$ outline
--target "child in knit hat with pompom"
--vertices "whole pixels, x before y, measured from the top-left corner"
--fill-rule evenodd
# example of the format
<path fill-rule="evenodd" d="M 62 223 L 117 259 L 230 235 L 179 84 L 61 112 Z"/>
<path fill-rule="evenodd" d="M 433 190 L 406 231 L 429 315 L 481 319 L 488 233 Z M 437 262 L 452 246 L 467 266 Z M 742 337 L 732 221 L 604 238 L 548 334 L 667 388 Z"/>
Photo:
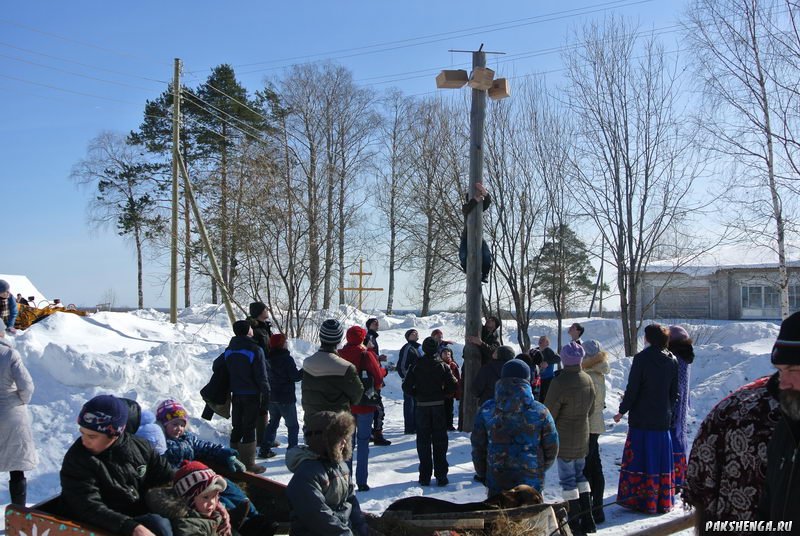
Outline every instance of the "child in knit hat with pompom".
<path fill-rule="evenodd" d="M 173 467 L 177 467 L 186 461 L 199 461 L 224 466 L 232 473 L 244 471 L 246 466 L 237 459 L 237 451 L 219 444 L 203 440 L 187 430 L 188 424 L 188 412 L 181 403 L 173 399 L 167 399 L 158 404 L 156 411 L 156 419 L 163 428 L 166 438 L 167 448 L 164 456 Z M 227 481 L 227 486 L 222 491 L 221 501 L 229 511 L 240 510 L 245 514 L 242 527 L 235 523 L 237 529 L 244 533 L 247 527 L 267 523 L 266 518 L 258 512 L 241 489 L 231 481 Z"/>
<path fill-rule="evenodd" d="M 229 513 L 220 501 L 220 494 L 227 489 L 227 481 L 204 464 L 195 461 L 183 463 L 174 476 L 172 488 L 160 488 L 149 491 L 146 499 L 150 509 L 169 519 L 174 536 L 230 536 L 234 534 Z"/>

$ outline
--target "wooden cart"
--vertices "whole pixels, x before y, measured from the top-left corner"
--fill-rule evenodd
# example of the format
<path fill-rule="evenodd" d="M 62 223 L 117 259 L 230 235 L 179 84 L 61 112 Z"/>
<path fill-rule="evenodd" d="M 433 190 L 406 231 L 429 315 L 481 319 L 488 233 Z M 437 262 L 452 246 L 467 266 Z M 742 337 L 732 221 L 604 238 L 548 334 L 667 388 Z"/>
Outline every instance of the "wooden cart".
<path fill-rule="evenodd" d="M 548 536 L 552 535 L 573 536 L 567 524 L 567 510 L 565 502 L 554 504 L 540 504 L 501 509 L 483 510 L 468 512 L 425 514 L 415 514 L 403 511 L 388 511 L 378 518 L 369 518 L 368 521 L 374 534 L 390 536 L 401 535 L 415 536 L 445 534 L 450 531 L 462 534 L 468 531 L 472 534 L 492 534 L 502 522 L 511 521 L 519 525 L 520 529 L 533 536 Z"/>
<path fill-rule="evenodd" d="M 12 536 L 114 536 L 111 532 L 71 519 L 69 513 L 64 511 L 59 495 L 30 507 L 26 507 L 10 504 L 6 507 L 5 520 L 5 535 Z M 288 534 L 289 524 L 289 507 L 285 492 L 285 485 L 265 477 L 248 473 L 237 473 L 233 475 L 218 471 L 237 483 L 244 489 L 251 501 L 260 512 L 267 513 L 280 523 L 278 534 Z"/>

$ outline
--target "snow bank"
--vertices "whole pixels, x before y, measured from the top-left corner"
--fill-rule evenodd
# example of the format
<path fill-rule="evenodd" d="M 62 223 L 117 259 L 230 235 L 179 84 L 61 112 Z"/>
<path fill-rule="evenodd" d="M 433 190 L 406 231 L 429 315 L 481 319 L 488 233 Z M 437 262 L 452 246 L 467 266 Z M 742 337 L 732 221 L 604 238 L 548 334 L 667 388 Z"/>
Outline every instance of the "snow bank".
<path fill-rule="evenodd" d="M 64 314 L 53 314 L 12 339 L 34 378 L 36 389 L 30 409 L 42 464 L 29 475 L 29 502 L 37 502 L 59 492 L 58 473 L 63 455 L 77 436 L 76 416 L 83 402 L 94 395 L 109 392 L 138 400 L 143 407 L 152 409 L 160 400 L 171 396 L 184 402 L 191 413 L 191 426 L 203 438 L 226 443 L 231 423 L 216 417 L 211 423 L 198 418 L 204 404 L 197 393 L 209 378 L 211 362 L 226 346 L 231 334 L 223 307 L 202 304 L 182 311 L 177 325 L 168 324 L 166 315 L 153 310 L 119 313 L 102 312 L 86 317 Z M 451 484 L 444 489 L 417 486 L 417 458 L 413 436 L 402 435 L 402 392 L 398 375 L 389 374 L 383 396 L 387 413 L 385 433 L 394 444 L 370 449 L 370 492 L 360 494 L 363 510 L 379 513 L 398 498 L 422 494 L 459 502 L 479 500 L 485 497 L 485 488 L 474 484 L 468 433 L 450 433 L 449 455 Z M 698 339 L 697 358 L 691 369 L 692 407 L 688 421 L 691 433 L 713 405 L 732 390 L 753 379 L 771 372 L 768 355 L 779 327 L 769 322 L 738 323 L 721 322 L 686 326 Z M 612 419 L 625 386 L 631 358 L 623 357 L 620 321 L 607 319 L 578 319 L 586 328 L 584 339 L 598 339 L 612 356 L 605 415 L 609 431 L 600 440 L 607 485 L 607 503 L 615 496 L 619 470 L 614 462 L 620 458 L 627 428 L 625 421 L 615 426 Z M 457 341 L 454 346 L 457 362 L 461 360 L 465 322 L 462 314 L 443 313 L 427 317 L 374 315 L 381 321 L 380 350 L 395 362 L 407 328 L 416 328 L 424 338 L 434 329 L 442 329 L 445 338 Z M 623 534 L 666 518 L 646 517 L 611 506 L 600 534 Z M 290 478 L 280 447 L 278 456 L 265 462 L 268 476 L 286 483 Z M 535 320 L 528 331 L 534 343 L 539 335 L 549 335 L 555 347 L 557 338 L 555 321 Z M 364 324 L 369 315 L 351 308 L 317 314 L 342 317 L 347 325 Z M 289 347 L 298 364 L 317 349 L 315 341 L 291 340 Z M 561 500 L 556 467 L 547 472 L 545 494 L 546 500 Z M 503 341 L 518 350 L 517 333 L 511 322 L 504 322 Z M 0 496 L 7 500 L 7 482 L 0 481 Z M 286 439 L 284 426 L 280 427 L 278 440 L 285 445 Z M 666 517 L 681 515 L 680 508 Z M 564 330 L 574 321 L 563 321 Z"/>

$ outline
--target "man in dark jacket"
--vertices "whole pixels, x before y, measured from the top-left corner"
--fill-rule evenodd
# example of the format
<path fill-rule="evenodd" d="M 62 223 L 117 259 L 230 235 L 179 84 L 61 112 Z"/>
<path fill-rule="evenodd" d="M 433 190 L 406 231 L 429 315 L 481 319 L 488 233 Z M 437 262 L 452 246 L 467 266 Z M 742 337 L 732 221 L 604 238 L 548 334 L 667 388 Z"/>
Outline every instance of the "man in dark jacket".
<path fill-rule="evenodd" d="M 269 354 L 269 339 L 272 334 L 271 324 L 269 320 L 269 308 L 262 302 L 254 302 L 249 305 L 249 315 L 247 319 L 253 331 L 253 340 L 263 349 L 266 358 Z"/>
<path fill-rule="evenodd" d="M 270 313 L 267 305 L 262 302 L 254 302 L 249 305 L 249 315 L 247 319 L 253 331 L 252 339 L 263 349 L 265 359 L 267 359 L 267 368 L 269 374 L 269 340 L 272 335 L 271 324 L 268 319 Z M 258 448 L 262 446 L 262 439 L 265 435 L 264 431 L 267 423 L 267 414 L 266 410 L 260 410 L 256 422 L 256 439 Z M 261 406 L 266 407 L 269 401 L 265 401 Z M 264 445 L 264 448 L 269 449 L 272 445 Z"/>
<path fill-rule="evenodd" d="M 539 337 L 539 347 L 535 352 L 534 359 L 541 359 L 541 383 L 540 396 L 536 399 L 543 402 L 546 398 L 547 392 L 552 381 L 555 376 L 557 366 L 560 371 L 561 363 L 561 358 L 550 346 L 550 339 L 546 336 Z"/>
<path fill-rule="evenodd" d="M 302 375 L 297 368 L 294 360 L 287 347 L 287 339 L 284 334 L 278 333 L 270 337 L 270 351 L 268 361 L 268 371 L 270 387 L 269 418 L 269 423 L 266 428 L 259 453 L 259 457 L 271 458 L 277 454 L 269 448 L 275 443 L 277 431 L 281 418 L 284 419 L 288 434 L 288 449 L 298 445 L 299 426 L 296 407 L 295 383 L 301 381 Z"/>
<path fill-rule="evenodd" d="M 147 440 L 126 433 L 128 406 L 123 400 L 110 395 L 99 395 L 84 404 L 78 418 L 81 437 L 74 442 L 65 455 L 60 473 L 63 508 L 75 519 L 97 526 L 113 534 L 141 536 L 172 536 L 170 521 L 160 516 L 148 513 L 144 497 L 148 490 L 171 482 L 173 472 L 165 458 L 158 455 Z"/>
<path fill-rule="evenodd" d="M 409 370 L 413 369 L 422 354 L 421 345 L 418 341 L 418 333 L 416 329 L 408 329 L 405 334 L 405 338 L 407 342 L 400 350 L 397 365 L 397 370 L 400 378 L 404 380 Z M 415 406 L 413 396 L 404 393 L 403 409 L 404 423 L 404 434 L 416 434 L 415 417 Z"/>
<path fill-rule="evenodd" d="M 374 413 L 373 426 L 371 440 L 377 446 L 386 446 L 391 445 L 391 441 L 387 440 L 383 435 L 383 430 L 385 415 L 385 411 L 380 391 L 377 394 L 377 405 Z M 374 354 L 381 368 L 385 368 L 380 364 L 386 362 L 387 356 L 380 353 L 377 338 L 378 338 L 379 322 L 377 318 L 369 318 L 366 324 L 367 334 L 364 343 L 368 350 Z M 384 369 L 383 376 L 386 376 Z"/>
<path fill-rule="evenodd" d="M 783 321 L 771 355 L 771 360 L 779 372 L 779 399 L 782 416 L 777 424 L 767 449 L 767 472 L 765 489 L 761 499 L 760 512 L 762 519 L 777 522 L 792 522 L 795 532 L 800 524 L 800 510 L 797 505 L 800 500 L 800 434 L 800 312 L 796 312 Z"/>
<path fill-rule="evenodd" d="M 234 323 L 233 328 L 235 336 L 231 340 L 228 347 L 223 354 L 230 379 L 231 398 L 232 404 L 231 412 L 232 428 L 230 439 L 230 446 L 238 451 L 248 471 L 262 474 L 264 468 L 255 464 L 256 452 L 256 423 L 260 412 L 267 412 L 270 395 L 270 389 L 264 353 L 261 348 L 252 338 L 252 329 L 248 321 L 241 320 Z"/>
<path fill-rule="evenodd" d="M 462 207 L 462 213 L 464 217 L 464 226 L 461 237 L 459 249 L 459 259 L 462 270 L 466 273 L 467 267 L 467 223 L 469 214 L 480 202 L 482 205 L 482 211 L 486 211 L 491 203 L 491 197 L 481 183 L 476 183 L 476 195 L 471 198 L 467 197 L 467 201 Z M 493 260 L 490 249 L 485 240 L 482 240 L 481 253 L 482 260 L 481 268 L 482 282 L 487 284 L 489 275 L 493 264 Z"/>
<path fill-rule="evenodd" d="M 489 316 L 482 328 L 480 337 L 470 335 L 465 338 L 467 342 L 477 345 L 481 353 L 481 365 L 484 365 L 492 359 L 494 351 L 500 346 L 497 334 L 497 330 L 501 324 L 500 319 L 494 316 Z"/>
<path fill-rule="evenodd" d="M 513 359 L 515 355 L 513 348 L 506 346 L 501 346 L 496 349 L 491 360 L 480 368 L 474 380 L 472 388 L 473 392 L 479 399 L 479 408 L 488 400 L 494 398 L 495 388 L 496 383 L 501 377 L 502 368 L 505 363 Z"/>
<path fill-rule="evenodd" d="M 430 485 L 431 474 L 436 476 L 438 486 L 447 486 L 448 465 L 446 455 L 448 446 L 447 423 L 444 408 L 444 397 L 455 392 L 457 382 L 447 365 L 437 356 L 438 342 L 429 336 L 422 343 L 423 356 L 407 374 L 402 386 L 403 392 L 415 398 L 416 404 L 416 412 L 415 417 L 417 429 L 416 445 L 419 458 L 419 483 L 424 486 Z"/>

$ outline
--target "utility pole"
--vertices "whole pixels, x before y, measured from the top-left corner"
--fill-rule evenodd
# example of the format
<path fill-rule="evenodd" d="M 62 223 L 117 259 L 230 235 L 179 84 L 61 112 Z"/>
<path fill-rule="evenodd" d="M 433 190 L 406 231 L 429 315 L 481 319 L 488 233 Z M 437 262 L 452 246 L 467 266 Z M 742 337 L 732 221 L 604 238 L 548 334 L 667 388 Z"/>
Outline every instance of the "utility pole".
<path fill-rule="evenodd" d="M 481 332 L 482 304 L 481 257 L 483 236 L 483 206 L 479 203 L 469 214 L 467 220 L 467 261 L 466 294 L 466 334 L 480 337 Z M 474 198 L 476 194 L 475 183 L 482 183 L 484 154 L 483 147 L 486 99 L 486 91 L 472 88 L 470 119 L 470 136 L 469 195 Z M 464 353 L 465 380 L 462 401 L 464 407 L 462 423 L 464 431 L 472 431 L 478 400 L 471 391 L 473 382 L 481 365 L 481 351 L 475 344 L 465 344 Z M 473 69 L 486 66 L 486 54 L 480 50 L 472 53 Z"/>
<path fill-rule="evenodd" d="M 468 191 L 471 198 L 475 198 L 477 191 L 475 185 L 483 181 L 483 146 L 487 91 L 493 99 L 500 99 L 509 96 L 507 81 L 503 79 L 493 80 L 494 72 L 486 68 L 486 54 L 503 54 L 498 52 L 485 52 L 482 44 L 478 51 L 451 50 L 451 52 L 470 52 L 472 56 L 472 73 L 468 79 L 465 71 L 443 71 L 437 78 L 437 86 L 443 88 L 456 88 L 468 84 L 472 89 L 470 120 L 469 187 Z M 481 329 L 482 282 L 481 284 L 483 209 L 482 204 L 478 203 L 467 217 L 466 323 L 465 335 L 480 337 Z M 471 393 L 473 381 L 481 365 L 481 349 L 475 344 L 467 343 L 464 349 L 464 392 L 461 400 L 464 408 L 462 422 L 464 431 L 471 433 L 477 408 L 478 399 Z"/>
<path fill-rule="evenodd" d="M 170 276 L 170 323 L 177 324 L 178 266 L 178 246 L 179 190 L 178 186 L 180 149 L 179 150 L 180 127 L 180 79 L 181 61 L 178 57 L 174 59 L 173 93 L 173 114 L 172 179 L 172 206 Z"/>

